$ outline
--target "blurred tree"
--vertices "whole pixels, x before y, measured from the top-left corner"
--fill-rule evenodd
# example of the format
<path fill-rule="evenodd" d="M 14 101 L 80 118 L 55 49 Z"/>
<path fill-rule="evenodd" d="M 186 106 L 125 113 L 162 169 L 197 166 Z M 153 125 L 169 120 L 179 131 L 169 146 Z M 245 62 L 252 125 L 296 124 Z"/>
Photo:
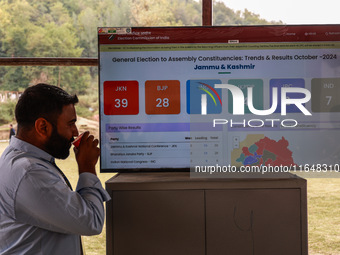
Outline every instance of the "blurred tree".
<path fill-rule="evenodd" d="M 202 24 L 202 0 L 47 0 L 0 0 L 0 57 L 97 57 L 97 27 L 142 26 L 196 26 Z M 10 67 L 0 67 L 0 90 L 22 90 L 31 84 L 39 82 L 45 82 L 61 86 L 70 92 L 83 95 L 94 92 L 97 88 L 97 67 L 22 67 L 12 66 Z M 214 6 L 213 25 L 242 25 L 265 24 L 282 24 L 282 22 L 269 22 L 263 19 L 258 15 L 246 10 L 236 12 L 226 6 L 223 2 L 217 0 L 212 2 Z"/>
<path fill-rule="evenodd" d="M 170 10 L 173 14 L 175 20 L 175 24 L 177 25 L 192 26 L 198 26 L 202 25 L 202 5 L 201 3 L 194 0 L 172 0 L 170 4 Z"/>
<path fill-rule="evenodd" d="M 242 20 L 240 11 L 235 12 L 231 9 L 226 6 L 223 2 L 217 1 L 215 3 L 214 1 L 213 12 L 213 25 L 219 26 L 228 25 L 240 25 L 242 24 Z"/>
<path fill-rule="evenodd" d="M 0 111 L 0 125 L 7 123 L 13 122 L 13 117 L 15 113 L 15 108 L 16 102 L 14 101 L 9 101 L 5 103 L 3 103 L 1 104 Z"/>
<path fill-rule="evenodd" d="M 214 1 L 213 12 L 213 25 L 217 26 L 236 25 L 261 25 L 278 24 L 282 24 L 281 20 L 277 22 L 273 21 L 268 21 L 264 19 L 261 19 L 260 15 L 251 12 L 246 9 L 243 12 L 239 11 L 235 11 L 227 7 L 224 3 L 225 2 L 218 1 Z"/>
<path fill-rule="evenodd" d="M 132 24 L 134 26 L 171 26 L 176 25 L 175 17 L 174 17 L 173 13 L 169 11 L 171 8 L 171 2 L 166 0 L 131 0 L 131 4 L 134 8 L 131 8 Z"/>
<path fill-rule="evenodd" d="M 241 24 L 248 25 L 261 25 L 278 24 L 282 24 L 282 22 L 280 21 L 276 22 L 272 21 L 266 21 L 265 19 L 261 19 L 259 15 L 249 11 L 246 8 L 242 14 L 243 18 L 243 23 Z"/>
<path fill-rule="evenodd" d="M 80 57 L 83 49 L 78 46 L 79 39 L 77 33 L 72 24 L 72 20 L 67 10 L 62 3 L 57 1 L 17 0 L 2 2 L 0 6 L 3 14 L 0 18 L 1 27 L 4 35 L 2 42 L 2 49 L 8 57 Z M 61 67 L 30 67 L 5 67 L 5 74 L 2 79 L 1 89 L 6 90 L 16 90 L 20 87 L 27 87 L 30 83 L 45 82 L 66 87 L 72 92 L 84 93 L 89 85 L 90 76 L 84 68 L 76 67 L 69 67 L 67 72 L 61 72 Z"/>
<path fill-rule="evenodd" d="M 1 13 L 0 18 L 1 48 L 2 56 L 8 57 L 27 56 L 32 56 L 26 48 L 27 42 L 27 35 L 32 31 L 31 20 L 35 15 L 35 9 L 26 1 L 2 1 L 0 4 Z M 16 67 L 3 67 L 0 72 L 2 73 L 0 88 L 3 90 L 18 90 L 18 88 L 27 86 L 28 80 L 24 76 L 24 68 L 15 66 Z"/>

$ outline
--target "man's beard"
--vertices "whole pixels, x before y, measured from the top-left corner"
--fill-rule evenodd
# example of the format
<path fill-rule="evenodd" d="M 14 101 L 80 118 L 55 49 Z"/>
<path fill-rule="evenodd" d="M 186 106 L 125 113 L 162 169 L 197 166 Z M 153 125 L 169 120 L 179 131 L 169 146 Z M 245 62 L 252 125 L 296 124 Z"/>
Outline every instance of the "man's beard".
<path fill-rule="evenodd" d="M 65 159 L 69 156 L 70 152 L 69 152 L 73 138 L 69 140 L 59 134 L 56 127 L 54 125 L 51 136 L 49 140 L 45 145 L 48 152 L 54 157 L 60 159 Z"/>

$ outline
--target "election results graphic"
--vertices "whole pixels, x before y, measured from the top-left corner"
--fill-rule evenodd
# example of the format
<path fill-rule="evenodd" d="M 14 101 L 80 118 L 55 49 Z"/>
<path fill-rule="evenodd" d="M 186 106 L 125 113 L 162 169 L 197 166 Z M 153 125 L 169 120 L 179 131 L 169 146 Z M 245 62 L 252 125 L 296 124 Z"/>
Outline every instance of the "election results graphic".
<path fill-rule="evenodd" d="M 217 79 L 210 80 L 188 80 L 186 84 L 187 94 L 187 114 L 202 114 L 202 95 L 206 95 L 207 110 L 207 114 L 220 114 L 222 111 L 222 89 L 215 89 L 215 84 L 221 84 L 221 80 Z"/>

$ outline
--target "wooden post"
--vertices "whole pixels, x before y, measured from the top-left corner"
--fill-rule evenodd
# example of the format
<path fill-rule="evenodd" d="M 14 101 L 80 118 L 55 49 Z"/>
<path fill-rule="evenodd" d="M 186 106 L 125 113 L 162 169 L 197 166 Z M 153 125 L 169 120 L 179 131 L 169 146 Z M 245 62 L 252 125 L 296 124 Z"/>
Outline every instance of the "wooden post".
<path fill-rule="evenodd" d="M 58 66 L 58 85 L 56 86 L 60 87 L 61 76 L 61 72 L 60 68 L 62 67 Z"/>
<path fill-rule="evenodd" d="M 34 58 L 16 57 L 14 58 L 6 57 L 4 58 L 0 58 L 0 66 L 98 66 L 98 59 L 96 58 Z"/>
<path fill-rule="evenodd" d="M 213 8 L 212 0 L 203 0 L 202 3 L 202 25 L 205 26 L 212 26 L 212 6 Z"/>

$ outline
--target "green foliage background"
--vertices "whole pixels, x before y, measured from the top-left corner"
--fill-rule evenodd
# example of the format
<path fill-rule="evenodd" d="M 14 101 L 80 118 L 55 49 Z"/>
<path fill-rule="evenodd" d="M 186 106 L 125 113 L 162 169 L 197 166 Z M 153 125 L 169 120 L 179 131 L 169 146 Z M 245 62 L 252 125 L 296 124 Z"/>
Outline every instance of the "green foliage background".
<path fill-rule="evenodd" d="M 0 57 L 97 57 L 97 27 L 104 26 L 197 26 L 202 25 L 202 2 L 195 0 L 47 0 L 0 0 Z M 70 93 L 80 95 L 97 95 L 97 67 L 57 67 L 42 66 L 38 67 L 24 66 L 9 66 L 0 68 L 0 91 L 22 91 L 27 87 L 36 83 L 43 82 L 60 86 Z M 222 2 L 214 1 L 214 25 L 239 25 L 262 24 L 279 24 L 282 22 L 269 22 L 246 10 L 236 12 L 229 8 Z M 79 106 L 79 113 L 89 116 L 97 113 L 98 106 L 93 104 L 93 97 L 89 96 L 89 101 Z M 0 120 L 0 125 L 4 121 Z"/>

